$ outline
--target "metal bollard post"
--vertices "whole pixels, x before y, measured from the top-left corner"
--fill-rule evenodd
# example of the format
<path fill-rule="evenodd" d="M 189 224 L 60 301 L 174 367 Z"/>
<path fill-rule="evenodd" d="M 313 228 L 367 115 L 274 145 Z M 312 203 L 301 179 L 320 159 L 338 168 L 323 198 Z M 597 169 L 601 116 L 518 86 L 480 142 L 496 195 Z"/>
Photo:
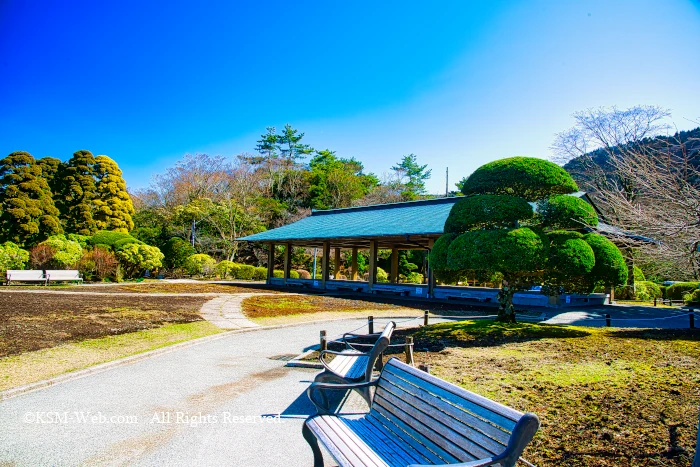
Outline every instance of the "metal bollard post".
<path fill-rule="evenodd" d="M 605 314 L 606 324 L 607 327 L 611 327 L 611 319 L 610 314 Z"/>
<path fill-rule="evenodd" d="M 405 346 L 405 362 L 410 365 L 415 366 L 415 364 L 413 354 L 413 337 L 409 336 L 406 337 Z"/>
<path fill-rule="evenodd" d="M 327 350 L 327 342 L 326 331 L 321 329 L 320 334 L 320 350 L 318 351 L 323 351 Z"/>
<path fill-rule="evenodd" d="M 427 309 L 424 313 L 424 326 L 428 326 L 429 322 L 429 312 Z"/>
<path fill-rule="evenodd" d="M 657 299 L 655 296 L 654 301 L 654 307 L 658 306 L 657 305 Z"/>
<path fill-rule="evenodd" d="M 374 321 L 373 316 L 368 316 L 368 334 L 373 334 L 374 332 Z"/>
<path fill-rule="evenodd" d="M 693 309 L 690 310 L 689 319 L 689 325 L 690 329 L 694 329 L 695 327 L 695 310 Z"/>

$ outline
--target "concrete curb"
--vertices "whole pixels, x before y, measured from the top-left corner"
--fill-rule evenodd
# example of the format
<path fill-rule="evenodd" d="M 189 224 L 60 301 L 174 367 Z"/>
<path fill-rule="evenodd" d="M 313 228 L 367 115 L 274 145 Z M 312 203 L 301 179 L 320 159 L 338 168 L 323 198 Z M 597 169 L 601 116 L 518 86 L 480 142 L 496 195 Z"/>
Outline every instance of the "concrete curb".
<path fill-rule="evenodd" d="M 355 317 L 335 318 L 324 320 L 268 326 L 230 330 L 213 335 L 175 344 L 165 347 L 93 366 L 83 369 L 63 374 L 55 377 L 6 390 L 0 392 L 0 402 L 8 399 L 70 381 L 130 364 L 149 358 L 177 351 L 185 348 L 226 338 L 234 334 L 263 331 L 272 329 L 289 328 L 319 323 L 362 319 Z"/>

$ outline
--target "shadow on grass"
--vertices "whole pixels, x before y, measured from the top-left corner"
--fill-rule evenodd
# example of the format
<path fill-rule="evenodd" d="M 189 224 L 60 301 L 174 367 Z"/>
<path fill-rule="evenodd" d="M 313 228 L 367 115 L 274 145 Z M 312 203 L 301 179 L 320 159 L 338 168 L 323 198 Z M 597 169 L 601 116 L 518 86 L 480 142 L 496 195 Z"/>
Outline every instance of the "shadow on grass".
<path fill-rule="evenodd" d="M 609 336 L 616 338 L 652 340 L 670 340 L 700 341 L 700 329 L 620 329 L 609 331 Z"/>
<path fill-rule="evenodd" d="M 455 323 L 442 323 L 423 327 L 416 331 L 410 330 L 399 330 L 394 335 L 399 339 L 408 335 L 413 335 L 417 349 L 424 348 L 434 351 L 448 346 L 459 347 L 482 347 L 497 346 L 509 343 L 534 341 L 549 338 L 577 338 L 589 336 L 591 332 L 569 326 L 525 323 L 510 324 L 483 320 L 485 321 L 466 321 Z"/>

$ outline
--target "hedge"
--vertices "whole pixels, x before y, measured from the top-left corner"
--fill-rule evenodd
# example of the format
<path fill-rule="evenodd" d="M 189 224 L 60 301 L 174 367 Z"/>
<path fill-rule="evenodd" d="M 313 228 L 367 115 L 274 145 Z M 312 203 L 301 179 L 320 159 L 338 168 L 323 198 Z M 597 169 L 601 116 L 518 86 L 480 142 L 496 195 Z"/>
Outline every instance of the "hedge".
<path fill-rule="evenodd" d="M 666 298 L 673 300 L 683 300 L 685 295 L 693 292 L 694 289 L 697 289 L 700 283 L 696 282 L 679 282 L 668 287 L 666 291 Z"/>

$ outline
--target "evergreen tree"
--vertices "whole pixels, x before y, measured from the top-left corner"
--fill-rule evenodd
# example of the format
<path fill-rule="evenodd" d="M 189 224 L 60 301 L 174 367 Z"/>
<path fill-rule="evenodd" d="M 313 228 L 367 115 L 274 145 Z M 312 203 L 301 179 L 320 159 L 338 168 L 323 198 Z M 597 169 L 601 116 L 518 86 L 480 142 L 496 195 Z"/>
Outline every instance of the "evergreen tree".
<path fill-rule="evenodd" d="M 289 124 L 286 124 L 281 135 L 276 136 L 277 146 L 281 154 L 286 160 L 288 163 L 293 164 L 302 159 L 307 155 L 311 154 L 314 150 L 307 144 L 302 144 L 301 141 L 305 135 L 304 133 L 300 133 Z"/>
<path fill-rule="evenodd" d="M 416 154 L 410 154 L 403 157 L 400 163 L 391 168 L 398 176 L 402 186 L 398 187 L 400 190 L 403 198 L 407 200 L 414 200 L 420 195 L 425 194 L 425 181 L 431 177 L 431 170 L 426 170 L 429 165 L 418 165 Z"/>
<path fill-rule="evenodd" d="M 61 168 L 57 185 L 57 197 L 61 199 L 58 204 L 66 232 L 75 233 L 83 235 L 91 235 L 98 230 L 93 215 L 96 187 L 94 175 L 96 162 L 93 154 L 85 149 L 74 153 L 73 157 Z"/>
<path fill-rule="evenodd" d="M 41 167 L 42 171 L 42 175 L 46 180 L 53 194 L 54 192 L 55 194 L 57 177 L 59 171 L 61 167 L 61 162 L 59 159 L 51 157 L 44 157 L 44 158 L 37 160 L 37 164 Z"/>
<path fill-rule="evenodd" d="M 115 161 L 104 155 L 96 156 L 95 173 L 97 180 L 94 202 L 94 220 L 98 230 L 114 230 L 127 233 L 133 229 L 134 223 L 132 219 L 134 208 L 126 187 L 126 183 L 122 177 L 122 172 Z"/>
<path fill-rule="evenodd" d="M 0 200 L 1 204 L 0 223 L 0 230 L 3 241 L 11 241 L 21 246 L 34 244 L 62 231 L 58 217 L 59 213 L 54 204 L 48 184 L 42 176 L 42 168 L 28 152 L 15 152 L 0 161 Z"/>

